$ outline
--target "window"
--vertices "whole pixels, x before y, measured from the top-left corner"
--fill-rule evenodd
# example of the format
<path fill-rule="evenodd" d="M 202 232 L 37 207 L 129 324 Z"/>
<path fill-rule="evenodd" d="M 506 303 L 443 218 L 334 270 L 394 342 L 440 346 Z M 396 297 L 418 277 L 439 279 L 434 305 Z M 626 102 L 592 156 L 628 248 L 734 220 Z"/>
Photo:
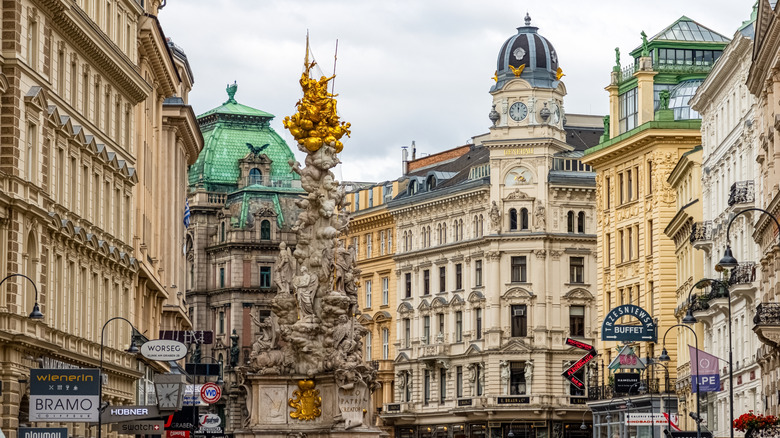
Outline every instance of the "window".
<path fill-rule="evenodd" d="M 37 158 L 38 154 L 37 149 L 37 126 L 33 123 L 28 123 L 27 138 L 27 166 L 26 173 L 27 181 L 34 182 L 37 178 Z"/>
<path fill-rule="evenodd" d="M 653 220 L 649 220 L 647 223 L 647 230 L 645 234 L 646 238 L 647 246 L 646 254 L 648 255 L 652 255 L 653 253 Z"/>
<path fill-rule="evenodd" d="M 424 396 L 423 401 L 424 405 L 428 405 L 430 400 L 430 372 L 428 369 L 424 370 Z"/>
<path fill-rule="evenodd" d="M 412 294 L 412 286 L 411 273 L 406 273 L 405 276 L 405 298 L 411 298 Z"/>
<path fill-rule="evenodd" d="M 638 199 L 640 194 L 639 179 L 639 168 L 637 165 L 634 169 L 634 173 L 635 181 L 633 190 L 634 190 L 635 197 Z"/>
<path fill-rule="evenodd" d="M 573 233 L 574 231 L 574 212 L 570 210 L 567 214 L 567 232 L 569 233 Z"/>
<path fill-rule="evenodd" d="M 457 366 L 456 369 L 456 397 L 459 398 L 463 397 L 463 367 L 461 366 Z"/>
<path fill-rule="evenodd" d="M 570 257 L 570 283 L 584 283 L 584 257 Z"/>
<path fill-rule="evenodd" d="M 632 89 L 624 93 L 619 96 L 619 133 L 623 133 L 637 127 L 637 88 L 632 88 Z"/>
<path fill-rule="evenodd" d="M 529 228 L 529 222 L 528 211 L 526 208 L 522 208 L 520 214 L 520 226 L 521 230 L 528 230 Z"/>
<path fill-rule="evenodd" d="M 439 394 L 440 402 L 441 404 L 445 403 L 446 397 L 446 369 L 444 368 L 440 368 L 439 385 Z"/>
<path fill-rule="evenodd" d="M 382 359 L 386 361 L 389 357 L 389 329 L 383 327 L 382 332 Z"/>
<path fill-rule="evenodd" d="M 411 344 L 411 322 L 410 318 L 404 318 L 403 323 L 404 321 L 404 346 L 405 348 L 409 348 Z"/>
<path fill-rule="evenodd" d="M 634 193 L 632 178 L 632 170 L 629 169 L 627 172 L 627 197 L 628 201 L 632 201 L 633 197 L 633 191 Z"/>
<path fill-rule="evenodd" d="M 370 331 L 366 333 L 365 338 L 365 356 L 366 360 L 371 360 L 372 358 L 372 334 Z"/>
<path fill-rule="evenodd" d="M 475 372 L 476 382 L 477 396 L 481 396 L 483 395 L 482 374 L 482 369 L 480 365 L 475 365 Z"/>
<path fill-rule="evenodd" d="M 355 203 L 354 209 L 355 211 L 359 211 L 360 209 L 360 192 L 356 192 L 354 195 L 354 199 Z"/>
<path fill-rule="evenodd" d="M 225 286 L 225 269 L 226 268 L 223 267 L 219 268 L 219 286 L 220 288 L 224 288 Z"/>
<path fill-rule="evenodd" d="M 443 313 L 439 313 L 437 316 L 438 320 L 438 335 L 442 336 L 443 337 L 444 336 L 445 318 Z"/>
<path fill-rule="evenodd" d="M 571 336 L 585 337 L 584 336 L 585 331 L 584 326 L 585 315 L 584 314 L 585 310 L 584 306 L 570 306 L 570 332 Z"/>
<path fill-rule="evenodd" d="M 365 307 L 369 308 L 372 307 L 371 295 L 372 293 L 372 281 L 370 280 L 365 280 Z"/>
<path fill-rule="evenodd" d="M 510 362 L 509 366 L 510 368 L 510 395 L 522 395 L 526 394 L 525 364 L 526 363 L 520 362 Z"/>
<path fill-rule="evenodd" d="M 517 230 L 518 226 L 517 210 L 513 208 L 509 210 L 509 229 L 512 230 Z"/>
<path fill-rule="evenodd" d="M 653 165 L 652 161 L 648 161 L 647 164 L 647 194 L 651 194 L 653 190 L 652 179 L 653 176 L 652 171 L 652 165 Z"/>
<path fill-rule="evenodd" d="M 37 70 L 38 66 L 37 64 L 38 56 L 38 23 L 33 17 L 29 17 L 28 25 L 27 48 L 27 58 L 28 64 L 33 70 Z"/>
<path fill-rule="evenodd" d="M 380 236 L 380 255 L 384 255 L 385 253 L 385 233 L 384 231 L 380 231 L 379 238 Z"/>
<path fill-rule="evenodd" d="M 606 207 L 607 209 L 611 208 L 611 204 L 610 199 L 611 195 L 610 184 L 610 177 L 606 177 L 605 180 L 605 193 Z"/>
<path fill-rule="evenodd" d="M 422 339 L 424 344 L 430 344 L 430 316 L 427 315 L 423 317 L 423 339 Z"/>
<path fill-rule="evenodd" d="M 219 333 L 222 334 L 225 332 L 225 313 L 224 311 L 220 311 L 218 315 L 218 323 Z"/>
<path fill-rule="evenodd" d="M 389 278 L 387 277 L 383 277 L 382 280 L 382 305 L 388 305 L 389 303 Z"/>
<path fill-rule="evenodd" d="M 406 402 L 410 402 L 412 399 L 412 385 L 411 376 L 410 372 L 407 372 L 407 382 L 405 392 L 405 397 L 404 397 Z"/>
<path fill-rule="evenodd" d="M 577 224 L 577 232 L 580 233 L 585 233 L 585 213 L 581 211 L 581 212 L 578 213 Z"/>
<path fill-rule="evenodd" d="M 443 267 L 439 267 L 439 292 L 445 292 L 446 290 L 446 268 L 442 266 Z"/>
<path fill-rule="evenodd" d="M 526 305 L 511 305 L 511 337 L 527 337 L 527 312 Z"/>
<path fill-rule="evenodd" d="M 249 173 L 249 178 L 248 185 L 261 185 L 262 183 L 262 172 L 257 168 L 252 168 Z"/>
<path fill-rule="evenodd" d="M 372 234 L 368 233 L 365 238 L 366 240 L 366 258 L 370 258 L 372 255 Z"/>
<path fill-rule="evenodd" d="M 360 252 L 359 245 L 360 241 L 359 237 L 353 237 L 352 246 L 354 247 L 356 257 Z"/>
<path fill-rule="evenodd" d="M 604 263 L 603 261 L 605 267 L 609 267 L 611 264 L 611 235 L 612 234 L 608 233 L 605 235 L 605 239 L 604 244 L 605 246 L 604 250 L 605 258 Z"/>
<path fill-rule="evenodd" d="M 463 316 L 462 311 L 455 311 L 455 342 L 462 342 L 463 322 Z"/>
<path fill-rule="evenodd" d="M 392 239 L 392 230 L 387 230 L 386 234 L 387 236 L 387 251 L 388 253 L 392 253 L 393 252 Z"/>
<path fill-rule="evenodd" d="M 456 290 L 461 290 L 463 289 L 462 282 L 462 265 L 463 264 L 459 263 L 455 265 L 455 270 Z"/>
<path fill-rule="evenodd" d="M 482 285 L 482 260 L 476 260 L 475 263 L 475 287 L 481 287 Z"/>
<path fill-rule="evenodd" d="M 475 323 L 476 321 L 475 328 L 476 334 L 475 338 L 478 339 L 482 339 L 482 309 L 480 308 L 476 308 L 475 311 Z"/>
<path fill-rule="evenodd" d="M 619 230 L 618 232 L 619 250 L 620 261 L 623 262 L 625 261 L 624 238 L 624 234 L 623 230 Z"/>
<path fill-rule="evenodd" d="M 527 281 L 527 275 L 526 256 L 512 256 L 511 259 L 511 282 L 515 283 L 517 282 L 521 282 L 523 283 Z"/>
<path fill-rule="evenodd" d="M 373 206 L 373 188 L 372 188 L 368 190 L 368 208 L 374 207 Z"/>
<path fill-rule="evenodd" d="M 270 221 L 264 219 L 261 223 L 260 232 L 260 236 L 261 240 L 270 240 L 271 236 Z"/>
<path fill-rule="evenodd" d="M 633 244 L 633 227 L 629 227 L 628 230 L 628 257 L 629 261 L 634 259 Z"/>
<path fill-rule="evenodd" d="M 619 188 L 618 186 L 619 194 L 619 205 L 622 205 L 624 202 L 624 177 L 622 173 L 621 172 L 618 176 L 619 180 Z"/>
<path fill-rule="evenodd" d="M 430 270 L 426 269 L 427 270 L 423 270 L 423 295 L 429 295 L 430 293 Z"/>
<path fill-rule="evenodd" d="M 260 269 L 260 288 L 271 288 L 271 267 L 267 266 L 261 266 Z"/>
<path fill-rule="evenodd" d="M 220 226 L 220 241 L 223 242 L 226 240 L 226 231 L 225 222 L 223 221 Z"/>

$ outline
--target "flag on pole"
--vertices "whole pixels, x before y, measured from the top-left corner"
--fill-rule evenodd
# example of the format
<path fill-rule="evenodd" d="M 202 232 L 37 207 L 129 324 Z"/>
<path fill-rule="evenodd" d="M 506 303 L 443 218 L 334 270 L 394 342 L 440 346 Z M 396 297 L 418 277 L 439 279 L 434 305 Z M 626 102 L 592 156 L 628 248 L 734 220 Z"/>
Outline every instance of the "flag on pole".
<path fill-rule="evenodd" d="M 190 210 L 189 206 L 188 199 L 185 199 L 185 204 L 183 222 L 186 230 L 189 227 L 190 223 Z"/>
<path fill-rule="evenodd" d="M 692 392 L 716 392 L 720 390 L 719 359 L 715 356 L 689 345 L 691 370 L 692 388 Z"/>

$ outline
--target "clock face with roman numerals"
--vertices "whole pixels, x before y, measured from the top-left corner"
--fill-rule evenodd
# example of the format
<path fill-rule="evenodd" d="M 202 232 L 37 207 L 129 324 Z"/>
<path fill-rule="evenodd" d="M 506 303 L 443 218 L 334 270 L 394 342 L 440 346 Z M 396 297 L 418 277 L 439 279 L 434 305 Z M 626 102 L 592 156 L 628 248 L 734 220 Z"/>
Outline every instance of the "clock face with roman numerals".
<path fill-rule="evenodd" d="M 524 120 L 527 116 L 528 112 L 528 108 L 524 103 L 520 102 L 516 102 L 511 105 L 509 111 L 509 115 L 512 119 L 516 121 L 520 121 Z"/>

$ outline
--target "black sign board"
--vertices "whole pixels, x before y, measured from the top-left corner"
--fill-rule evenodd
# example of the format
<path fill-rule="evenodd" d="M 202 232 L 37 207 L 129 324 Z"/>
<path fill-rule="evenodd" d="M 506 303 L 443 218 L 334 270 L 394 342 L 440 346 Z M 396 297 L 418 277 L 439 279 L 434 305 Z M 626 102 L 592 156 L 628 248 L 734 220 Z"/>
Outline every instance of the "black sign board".
<path fill-rule="evenodd" d="M 698 438 L 697 431 L 671 431 L 672 438 Z M 701 431 L 701 438 L 713 438 L 712 432 L 707 431 Z"/>
<path fill-rule="evenodd" d="M 19 427 L 17 434 L 19 438 L 68 438 L 68 428 L 37 428 Z"/>
<path fill-rule="evenodd" d="M 183 406 L 181 410 L 176 412 L 168 417 L 165 427 L 166 430 L 184 430 L 189 431 L 193 429 L 199 418 L 198 407 L 196 406 Z"/>
<path fill-rule="evenodd" d="M 185 369 L 186 373 L 190 375 L 205 376 L 221 376 L 221 364 L 217 363 L 185 363 Z"/>
<path fill-rule="evenodd" d="M 624 394 L 629 392 L 630 389 L 633 394 L 638 393 L 638 383 L 640 379 L 640 373 L 614 373 L 614 389 L 616 393 L 620 393 Z"/>
<path fill-rule="evenodd" d="M 396 403 L 397 404 L 388 404 L 387 407 L 387 411 L 390 412 L 400 412 L 400 404 Z"/>
<path fill-rule="evenodd" d="M 565 370 L 562 375 L 573 385 L 579 389 L 584 389 L 585 385 L 579 378 L 575 376 L 575 373 L 581 369 L 596 356 L 597 353 L 595 349 L 592 345 L 569 338 L 567 338 L 565 342 L 566 344 L 586 351 L 587 353 L 575 363 Z"/>
<path fill-rule="evenodd" d="M 526 404 L 530 403 L 530 397 L 519 397 L 515 396 L 513 397 L 497 397 L 497 404 Z"/>
<path fill-rule="evenodd" d="M 175 331 L 161 330 L 159 333 L 159 339 L 174 340 L 186 344 L 213 344 L 213 331 L 202 331 L 198 330 L 182 331 L 183 330 Z"/>
<path fill-rule="evenodd" d="M 458 399 L 457 402 L 457 406 L 472 406 L 473 402 L 472 399 L 468 398 L 469 399 Z"/>
<path fill-rule="evenodd" d="M 650 313 L 638 306 L 627 304 L 612 309 L 605 317 L 602 326 L 602 331 L 601 335 L 603 341 L 624 341 L 628 342 L 643 341 L 657 342 L 657 333 L 655 323 Z M 632 317 L 638 320 L 639 325 L 620 325 L 614 324 L 623 316 L 628 317 Z"/>
<path fill-rule="evenodd" d="M 586 398 L 576 397 L 578 398 L 573 397 L 571 398 L 570 399 L 570 404 L 575 405 L 585 405 L 586 403 Z"/>

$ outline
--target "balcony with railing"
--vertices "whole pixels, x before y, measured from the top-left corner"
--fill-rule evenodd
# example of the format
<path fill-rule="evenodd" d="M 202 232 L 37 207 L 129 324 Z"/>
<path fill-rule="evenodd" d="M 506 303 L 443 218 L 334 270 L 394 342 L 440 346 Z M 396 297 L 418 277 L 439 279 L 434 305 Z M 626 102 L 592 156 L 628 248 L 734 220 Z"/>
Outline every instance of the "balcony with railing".
<path fill-rule="evenodd" d="M 772 347 L 776 347 L 780 346 L 780 303 L 768 302 L 758 304 L 756 309 L 756 313 L 753 320 L 754 324 L 753 330 L 762 342 Z"/>
<path fill-rule="evenodd" d="M 756 279 L 756 268 L 757 266 L 755 262 L 743 262 L 731 270 L 728 282 L 730 286 L 739 285 L 752 284 Z"/>
<path fill-rule="evenodd" d="M 644 386 L 643 391 L 639 393 L 638 388 L 632 388 L 630 396 L 639 395 L 650 395 L 652 396 L 675 391 L 671 384 L 671 380 L 667 377 L 643 378 Z M 587 395 L 587 399 L 592 401 L 603 400 L 609 400 L 615 397 L 626 396 L 627 394 L 617 391 L 616 393 L 614 385 L 593 385 L 588 388 Z"/>
<path fill-rule="evenodd" d="M 747 181 L 743 181 L 735 182 L 731 187 L 729 195 L 728 204 L 730 206 L 738 205 L 743 206 L 753 205 L 755 198 L 755 182 L 751 180 Z"/>
<path fill-rule="evenodd" d="M 712 225 L 712 221 L 706 221 L 702 222 L 696 222 L 692 225 L 692 229 L 690 237 L 690 242 L 694 247 L 699 248 L 706 245 L 707 246 L 711 245 L 713 227 Z"/>

